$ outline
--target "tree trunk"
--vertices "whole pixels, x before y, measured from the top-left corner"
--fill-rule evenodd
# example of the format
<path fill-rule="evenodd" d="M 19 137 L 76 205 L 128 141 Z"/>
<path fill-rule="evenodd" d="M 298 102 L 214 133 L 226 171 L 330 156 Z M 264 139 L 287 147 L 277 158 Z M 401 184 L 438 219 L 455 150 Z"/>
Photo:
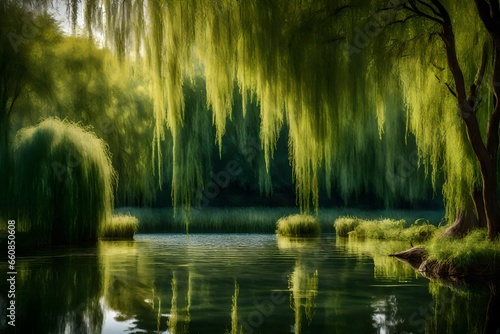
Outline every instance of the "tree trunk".
<path fill-rule="evenodd" d="M 464 76 L 458 60 L 454 34 L 452 26 L 452 21 L 447 11 L 439 1 L 435 0 L 434 4 L 439 10 L 443 31 L 440 35 L 444 43 L 449 67 L 453 76 L 456 90 L 455 94 L 459 107 L 461 116 L 464 122 L 469 142 L 480 165 L 482 180 L 482 192 L 487 229 L 490 240 L 494 239 L 499 235 L 500 211 L 496 190 L 497 186 L 497 178 L 496 171 L 499 140 L 500 106 L 499 102 L 500 94 L 500 38 L 497 34 L 499 20 L 496 16 L 491 18 L 491 11 L 485 1 L 476 0 L 478 12 L 492 38 L 494 45 L 493 54 L 494 58 L 493 73 L 493 86 L 495 101 L 495 105 L 490 115 L 487 130 L 486 143 L 484 142 L 478 120 L 476 116 L 478 97 L 478 90 L 481 85 L 488 58 L 489 50 L 486 44 L 483 50 L 483 58 L 476 80 L 470 87 L 470 92 L 466 92 Z"/>
<path fill-rule="evenodd" d="M 473 228 L 486 227 L 486 216 L 482 193 L 480 190 L 476 190 L 471 194 L 471 198 L 469 202 L 465 207 L 458 210 L 457 211 L 454 223 L 450 226 L 441 234 L 440 238 L 448 237 L 461 238 L 468 234 Z"/>

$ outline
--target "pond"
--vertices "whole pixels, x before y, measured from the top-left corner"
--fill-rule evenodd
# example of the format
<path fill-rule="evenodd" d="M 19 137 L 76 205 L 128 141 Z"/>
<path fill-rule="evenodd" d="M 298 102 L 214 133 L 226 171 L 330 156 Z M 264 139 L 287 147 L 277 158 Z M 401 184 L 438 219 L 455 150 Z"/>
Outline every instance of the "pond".
<path fill-rule="evenodd" d="M 97 247 L 50 250 L 36 255 L 18 258 L 16 289 L 16 333 L 446 333 L 468 333 L 483 332 L 489 295 L 448 288 L 432 283 L 395 259 L 386 256 L 391 248 L 406 248 L 405 244 L 348 241 L 326 233 L 321 238 L 298 241 L 266 234 L 148 234 L 136 236 L 134 241 L 126 242 L 102 241 Z M 11 328 L 6 323 L 6 281 L 1 280 L 1 332 Z M 7 273 L 4 260 L 0 268 Z"/>

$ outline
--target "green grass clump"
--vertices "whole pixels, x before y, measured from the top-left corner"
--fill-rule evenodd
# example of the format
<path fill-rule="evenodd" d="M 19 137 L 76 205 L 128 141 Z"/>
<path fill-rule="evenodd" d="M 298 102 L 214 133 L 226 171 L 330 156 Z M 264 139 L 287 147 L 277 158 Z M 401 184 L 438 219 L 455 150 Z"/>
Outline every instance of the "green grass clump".
<path fill-rule="evenodd" d="M 291 215 L 280 218 L 277 222 L 277 227 L 276 232 L 278 235 L 294 237 L 303 237 L 316 236 L 321 234 L 321 226 L 318 220 L 314 217 L 309 215 L 301 214 L 297 214 L 295 215 Z"/>
<path fill-rule="evenodd" d="M 400 234 L 398 238 L 399 240 L 406 241 L 416 242 L 420 243 L 425 242 L 431 239 L 436 233 L 437 229 L 435 226 L 425 222 L 422 224 L 415 222 L 412 226 L 403 229 Z"/>
<path fill-rule="evenodd" d="M 338 217 L 334 222 L 334 226 L 337 236 L 346 237 L 348 236 L 348 233 L 354 231 L 355 229 L 359 224 L 362 220 L 356 217 Z"/>
<path fill-rule="evenodd" d="M 381 219 L 382 220 L 364 220 L 360 221 L 358 225 L 350 235 L 352 237 L 362 238 L 377 239 L 395 240 L 400 233 L 403 229 L 405 222 L 404 220 Z"/>
<path fill-rule="evenodd" d="M 435 226 L 430 224 L 424 219 L 417 220 L 414 224 L 409 227 L 405 228 L 405 221 L 403 220 L 384 219 L 374 220 L 365 220 L 349 217 L 341 217 L 335 221 L 334 225 L 338 236 L 345 236 L 347 235 L 351 237 L 371 239 L 389 240 L 415 242 L 422 243 L 432 238 L 437 230 Z"/>
<path fill-rule="evenodd" d="M 428 260 L 431 261 L 435 260 L 442 265 L 448 265 L 460 272 L 480 274 L 483 272 L 490 273 L 498 273 L 498 263 L 500 256 L 500 240 L 492 241 L 488 239 L 486 229 L 477 229 L 472 231 L 466 236 L 460 239 L 450 238 L 435 238 L 426 248 L 428 252 Z"/>
<path fill-rule="evenodd" d="M 118 214 L 120 215 L 113 216 L 111 222 L 107 224 L 105 224 L 101 232 L 101 238 L 108 239 L 114 239 L 129 240 L 133 239 L 134 234 L 138 231 L 139 224 L 139 220 L 135 217 L 130 215 L 126 215 Z"/>

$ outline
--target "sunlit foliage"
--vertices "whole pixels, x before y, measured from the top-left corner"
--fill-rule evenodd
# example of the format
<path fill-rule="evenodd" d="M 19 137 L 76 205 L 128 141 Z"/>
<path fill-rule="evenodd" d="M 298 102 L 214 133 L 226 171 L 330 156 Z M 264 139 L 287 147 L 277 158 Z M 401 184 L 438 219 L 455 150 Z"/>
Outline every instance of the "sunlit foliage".
<path fill-rule="evenodd" d="M 289 153 L 297 189 L 298 203 L 304 211 L 309 211 L 311 204 L 318 205 L 319 183 L 324 183 L 329 191 L 334 183 L 345 198 L 372 186 L 377 195 L 391 200 L 404 193 L 410 199 L 424 196 L 426 184 L 422 182 L 408 182 L 391 194 L 391 188 L 385 180 L 385 171 L 397 169 L 397 158 L 405 154 L 404 125 L 385 127 L 383 120 L 397 121 L 403 107 L 402 100 L 391 91 L 383 93 L 379 88 L 380 78 L 371 60 L 347 58 L 341 42 L 349 37 L 342 25 L 352 20 L 351 11 L 341 3 L 334 5 L 324 1 L 287 2 L 271 1 L 220 1 L 208 3 L 198 0 L 186 1 L 168 1 L 104 2 L 87 7 L 86 17 L 96 19 L 88 21 L 88 29 L 104 25 L 106 38 L 120 54 L 143 47 L 152 78 L 156 123 L 156 145 L 161 156 L 161 139 L 166 138 L 165 125 L 171 130 L 173 144 L 173 173 L 182 168 L 190 168 L 178 157 L 183 148 L 181 131 L 188 106 L 183 91 L 184 84 L 200 72 L 206 80 L 207 106 L 211 108 L 216 129 L 216 141 L 221 144 L 228 120 L 232 115 L 236 90 L 241 93 L 243 110 L 246 115 L 248 101 L 257 101 L 259 105 L 260 125 L 260 141 L 264 152 L 265 166 L 269 167 L 280 132 L 285 123 L 288 128 Z M 388 147 L 373 139 L 381 132 L 398 140 L 397 149 L 391 148 L 388 155 L 381 156 L 377 153 Z M 366 176 L 366 168 L 359 162 L 374 159 L 379 177 Z M 177 195 L 178 191 L 174 186 L 173 197 L 189 204 L 191 200 L 188 193 Z M 109 13 L 120 12 L 120 16 L 109 14 L 101 21 L 97 19 L 99 10 Z M 186 186 L 192 185 L 191 178 L 197 178 L 196 167 L 186 182 Z M 330 24 L 334 19 L 338 24 Z"/>
<path fill-rule="evenodd" d="M 54 119 L 47 119 L 35 127 L 25 128 L 18 132 L 13 146 L 14 162 L 16 169 L 13 183 L 16 189 L 16 205 L 18 221 L 17 227 L 20 232 L 28 232 L 35 236 L 32 242 L 42 245 L 70 244 L 95 242 L 104 223 L 111 219 L 113 204 L 113 188 L 115 176 L 105 143 L 90 132 L 75 124 Z"/>

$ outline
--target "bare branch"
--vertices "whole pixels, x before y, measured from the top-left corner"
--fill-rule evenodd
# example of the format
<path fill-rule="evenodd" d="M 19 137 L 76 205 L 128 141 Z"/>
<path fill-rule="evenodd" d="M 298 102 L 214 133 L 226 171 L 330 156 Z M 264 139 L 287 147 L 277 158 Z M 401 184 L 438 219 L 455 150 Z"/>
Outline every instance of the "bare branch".
<path fill-rule="evenodd" d="M 440 19 L 432 16 L 426 13 L 421 11 L 416 5 L 415 3 L 410 3 L 410 7 L 406 4 L 402 4 L 402 8 L 403 8 L 416 14 L 417 14 L 422 17 L 426 18 L 430 20 L 438 23 L 442 25 L 444 23 L 443 20 Z"/>
<path fill-rule="evenodd" d="M 420 17 L 419 16 L 418 14 L 412 14 L 403 19 L 397 20 L 395 20 L 385 25 L 384 28 L 394 25 L 399 24 L 403 24 L 414 18 Z"/>
<path fill-rule="evenodd" d="M 452 88 L 449 83 L 445 83 L 446 86 L 452 95 L 456 98 L 457 98 L 457 94 L 456 93 Z"/>

